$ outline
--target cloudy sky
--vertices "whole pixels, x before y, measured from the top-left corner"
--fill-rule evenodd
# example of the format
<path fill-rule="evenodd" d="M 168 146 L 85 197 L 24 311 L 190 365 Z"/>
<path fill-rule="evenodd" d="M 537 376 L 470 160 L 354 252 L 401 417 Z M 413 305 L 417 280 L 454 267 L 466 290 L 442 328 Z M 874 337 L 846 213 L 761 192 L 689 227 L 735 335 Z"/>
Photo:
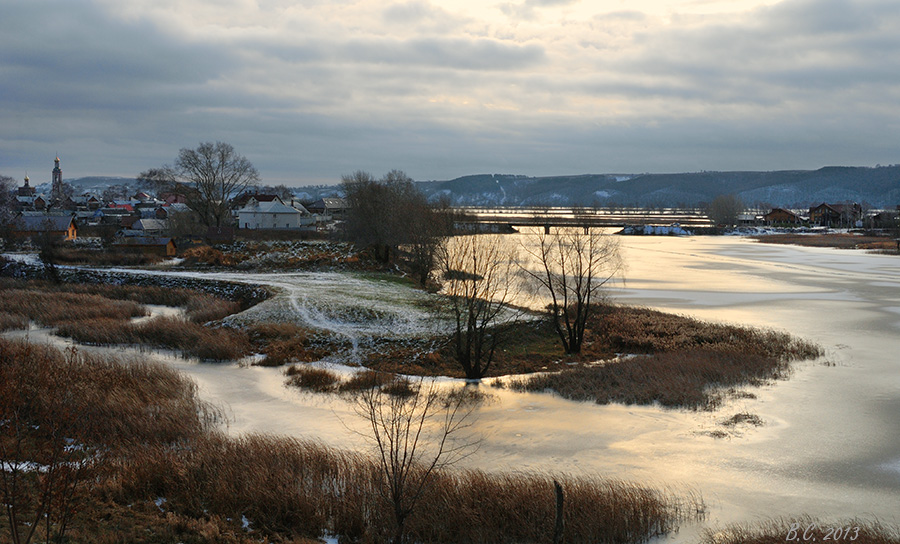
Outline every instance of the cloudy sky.
<path fill-rule="evenodd" d="M 218 140 L 230 143 L 256 166 L 266 183 L 296 185 L 337 182 L 341 175 L 361 168 L 378 175 L 397 167 L 419 180 L 448 179 L 472 173 L 513 173 L 531 175 L 739 170 L 813 169 L 826 165 L 900 164 L 900 2 L 894 0 L 357 0 L 0 0 L 0 174 L 46 182 L 58 153 L 66 179 L 91 175 L 128 176 L 173 161 L 179 149 Z"/>

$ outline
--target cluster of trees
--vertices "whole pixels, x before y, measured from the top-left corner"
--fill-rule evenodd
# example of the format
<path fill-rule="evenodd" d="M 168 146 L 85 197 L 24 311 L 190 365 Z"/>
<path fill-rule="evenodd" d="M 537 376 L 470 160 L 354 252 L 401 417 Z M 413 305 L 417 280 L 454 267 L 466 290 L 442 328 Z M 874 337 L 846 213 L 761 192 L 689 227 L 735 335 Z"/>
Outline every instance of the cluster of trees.
<path fill-rule="evenodd" d="M 526 238 L 518 246 L 502 235 L 472 234 L 451 237 L 456 218 L 446 205 L 432 205 L 403 171 L 393 170 L 378 179 L 363 170 L 343 177 L 342 187 L 349 206 L 343 232 L 346 239 L 363 248 L 368 248 L 380 261 L 405 266 L 422 285 L 436 278 L 447 296 L 447 311 L 453 325 L 452 342 L 456 359 L 468 379 L 481 379 L 488 373 L 504 334 L 521 313 L 515 307 L 526 291 L 548 298 L 547 312 L 566 354 L 580 354 L 589 317 L 601 297 L 602 287 L 623 270 L 616 239 L 597 230 L 559 229 L 551 234 L 539 234 Z M 526 262 L 519 259 L 520 250 L 530 257 Z"/>
<path fill-rule="evenodd" d="M 138 181 L 143 185 L 154 188 L 158 193 L 167 193 L 183 195 L 189 208 L 194 212 L 201 223 L 209 227 L 219 227 L 227 225 L 231 215 L 230 200 L 248 188 L 257 185 L 260 179 L 258 172 L 247 158 L 237 153 L 232 145 L 222 142 L 203 142 L 196 149 L 184 148 L 180 149 L 173 165 L 166 165 L 141 172 L 138 176 Z"/>
<path fill-rule="evenodd" d="M 344 222 L 342 231 L 345 239 L 372 252 L 376 259 L 384 263 L 402 262 L 422 285 L 427 284 L 435 268 L 439 251 L 447 237 L 452 234 L 453 219 L 446 206 L 431 205 L 409 176 L 399 170 L 392 170 L 379 179 L 364 171 L 357 171 L 350 175 L 343 175 L 341 185 L 349 210 Z"/>

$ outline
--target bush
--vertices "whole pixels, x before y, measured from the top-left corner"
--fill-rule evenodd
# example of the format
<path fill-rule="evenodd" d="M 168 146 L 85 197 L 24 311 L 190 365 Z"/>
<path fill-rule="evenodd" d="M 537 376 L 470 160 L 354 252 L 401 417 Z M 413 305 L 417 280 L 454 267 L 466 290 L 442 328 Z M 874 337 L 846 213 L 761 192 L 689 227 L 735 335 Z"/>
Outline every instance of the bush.
<path fill-rule="evenodd" d="M 284 375 L 289 377 L 288 384 L 304 389 L 308 389 L 317 392 L 328 392 L 333 390 L 335 385 L 340 381 L 340 377 L 334 373 L 324 369 L 306 366 L 307 365 L 295 365 L 288 368 Z"/>

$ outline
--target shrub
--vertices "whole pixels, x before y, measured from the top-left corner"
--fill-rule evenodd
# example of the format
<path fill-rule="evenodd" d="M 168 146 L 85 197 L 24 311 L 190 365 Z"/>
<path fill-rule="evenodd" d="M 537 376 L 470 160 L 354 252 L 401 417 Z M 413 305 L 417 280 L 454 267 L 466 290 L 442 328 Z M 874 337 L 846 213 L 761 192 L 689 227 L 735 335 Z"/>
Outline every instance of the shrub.
<path fill-rule="evenodd" d="M 337 383 L 340 381 L 340 377 L 334 373 L 324 369 L 302 365 L 295 365 L 288 368 L 284 375 L 289 377 L 288 384 L 304 389 L 308 389 L 317 392 L 325 392 L 332 391 Z"/>

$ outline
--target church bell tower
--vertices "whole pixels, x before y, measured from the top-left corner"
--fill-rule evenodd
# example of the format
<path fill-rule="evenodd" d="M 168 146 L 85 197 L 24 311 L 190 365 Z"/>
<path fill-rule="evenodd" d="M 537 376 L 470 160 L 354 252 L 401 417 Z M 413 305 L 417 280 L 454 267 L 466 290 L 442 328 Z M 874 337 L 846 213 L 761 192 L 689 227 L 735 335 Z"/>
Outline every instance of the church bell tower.
<path fill-rule="evenodd" d="M 58 155 L 55 160 L 55 166 L 52 172 L 52 181 L 51 198 L 55 200 L 62 200 L 62 172 L 60 166 L 60 160 Z"/>

